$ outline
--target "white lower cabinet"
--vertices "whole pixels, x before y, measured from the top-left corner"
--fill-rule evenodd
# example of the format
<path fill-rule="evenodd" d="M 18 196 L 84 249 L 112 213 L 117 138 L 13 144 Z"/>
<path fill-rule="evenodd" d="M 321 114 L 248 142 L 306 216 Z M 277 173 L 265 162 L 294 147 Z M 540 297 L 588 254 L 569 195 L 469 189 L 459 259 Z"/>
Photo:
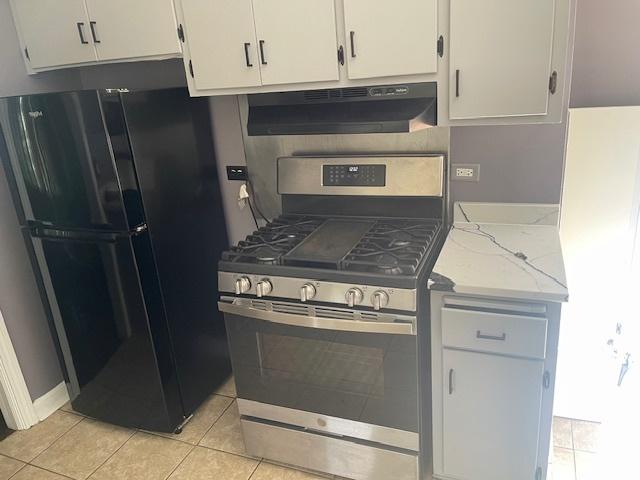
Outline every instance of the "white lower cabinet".
<path fill-rule="evenodd" d="M 560 304 L 513 299 L 509 300 L 448 294 L 444 292 L 431 292 L 432 437 L 434 478 L 441 480 L 545 480 L 550 447 L 553 401 L 553 388 L 556 366 L 560 316 Z"/>
<path fill-rule="evenodd" d="M 537 466 L 540 414 L 543 383 L 543 362 L 539 360 L 518 359 L 490 354 L 444 349 L 443 354 L 443 428 L 442 446 L 443 460 L 443 474 L 449 477 L 464 480 L 535 480 Z"/>

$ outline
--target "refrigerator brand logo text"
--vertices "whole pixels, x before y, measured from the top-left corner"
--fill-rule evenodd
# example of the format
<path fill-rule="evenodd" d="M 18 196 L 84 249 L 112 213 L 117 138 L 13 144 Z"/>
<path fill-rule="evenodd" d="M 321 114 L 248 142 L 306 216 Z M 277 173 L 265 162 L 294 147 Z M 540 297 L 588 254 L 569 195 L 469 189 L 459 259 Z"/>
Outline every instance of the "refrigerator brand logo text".
<path fill-rule="evenodd" d="M 34 119 L 41 117 L 43 117 L 43 112 L 41 111 L 32 111 L 28 112 L 29 116 Z"/>

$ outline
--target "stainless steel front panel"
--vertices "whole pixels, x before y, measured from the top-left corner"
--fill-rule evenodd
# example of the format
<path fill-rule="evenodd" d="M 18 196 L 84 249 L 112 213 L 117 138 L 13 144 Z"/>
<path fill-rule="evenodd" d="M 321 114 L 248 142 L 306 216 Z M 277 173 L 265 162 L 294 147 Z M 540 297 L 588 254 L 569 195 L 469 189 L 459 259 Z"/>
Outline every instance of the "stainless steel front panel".
<path fill-rule="evenodd" d="M 271 299 L 280 298 L 296 300 L 300 301 L 300 293 L 303 286 L 310 283 L 317 290 L 312 302 L 330 303 L 347 306 L 346 294 L 349 289 L 354 287 L 358 288 L 363 292 L 364 296 L 361 306 L 372 307 L 373 303 L 372 297 L 374 292 L 382 290 L 389 295 L 389 302 L 385 309 L 416 312 L 417 296 L 417 289 L 406 289 L 379 287 L 330 282 L 315 280 L 309 280 L 302 278 L 282 277 L 226 272 L 218 272 L 218 285 L 220 293 L 234 294 L 237 280 L 244 277 L 248 278 L 251 284 L 250 288 L 245 294 L 250 295 L 256 295 L 256 286 L 260 280 L 268 279 L 274 288 L 267 297 Z"/>
<path fill-rule="evenodd" d="M 380 315 L 373 313 L 355 311 L 343 309 L 330 309 L 299 304 L 294 304 L 228 297 L 223 297 L 218 304 L 219 311 L 235 315 L 278 324 L 317 329 L 354 332 L 408 335 L 416 335 L 416 318 L 396 315 Z"/>
<path fill-rule="evenodd" d="M 283 157 L 278 159 L 278 194 L 324 195 L 383 196 L 406 197 L 442 197 L 444 192 L 444 156 L 355 156 L 333 157 L 312 156 L 308 157 Z M 386 181 L 384 186 L 375 187 L 349 186 L 331 186 L 323 185 L 323 165 L 386 165 Z"/>
<path fill-rule="evenodd" d="M 293 465 L 308 469 L 358 480 L 418 480 L 419 462 L 417 453 L 388 449 L 315 433 L 249 420 L 245 418 L 241 422 L 245 445 L 248 454 L 253 456 Z"/>
<path fill-rule="evenodd" d="M 348 437 L 408 450 L 419 451 L 419 434 L 382 426 L 369 424 L 327 415 L 323 415 L 300 410 L 287 408 L 239 398 L 237 401 L 240 415 L 291 425 L 302 428 L 326 433 L 330 435 Z"/>

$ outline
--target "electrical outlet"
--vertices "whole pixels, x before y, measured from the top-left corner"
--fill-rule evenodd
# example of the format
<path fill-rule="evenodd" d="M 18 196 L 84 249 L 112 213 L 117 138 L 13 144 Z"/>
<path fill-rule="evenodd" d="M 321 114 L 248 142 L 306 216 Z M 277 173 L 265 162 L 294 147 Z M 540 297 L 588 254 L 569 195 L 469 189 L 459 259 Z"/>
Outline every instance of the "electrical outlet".
<path fill-rule="evenodd" d="M 227 172 L 227 176 L 228 180 L 246 181 L 248 178 L 247 166 L 227 166 L 226 168 Z"/>
<path fill-rule="evenodd" d="M 453 164 L 452 167 L 452 180 L 459 181 L 475 182 L 479 182 L 479 176 L 480 164 Z"/>

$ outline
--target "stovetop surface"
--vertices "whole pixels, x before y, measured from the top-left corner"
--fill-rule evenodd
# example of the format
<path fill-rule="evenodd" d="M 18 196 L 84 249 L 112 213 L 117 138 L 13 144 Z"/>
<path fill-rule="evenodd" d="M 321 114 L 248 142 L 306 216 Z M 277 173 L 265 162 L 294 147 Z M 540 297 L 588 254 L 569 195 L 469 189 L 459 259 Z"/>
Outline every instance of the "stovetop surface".
<path fill-rule="evenodd" d="M 350 217 L 335 217 L 292 215 L 283 215 L 258 230 L 223 254 L 222 261 L 245 265 L 244 271 L 250 270 L 250 265 L 260 266 L 259 271 L 263 273 L 268 266 L 273 266 L 275 274 L 280 266 L 311 268 L 339 272 L 374 274 L 386 277 L 415 276 L 434 245 L 442 228 L 442 222 L 437 219 Z"/>

